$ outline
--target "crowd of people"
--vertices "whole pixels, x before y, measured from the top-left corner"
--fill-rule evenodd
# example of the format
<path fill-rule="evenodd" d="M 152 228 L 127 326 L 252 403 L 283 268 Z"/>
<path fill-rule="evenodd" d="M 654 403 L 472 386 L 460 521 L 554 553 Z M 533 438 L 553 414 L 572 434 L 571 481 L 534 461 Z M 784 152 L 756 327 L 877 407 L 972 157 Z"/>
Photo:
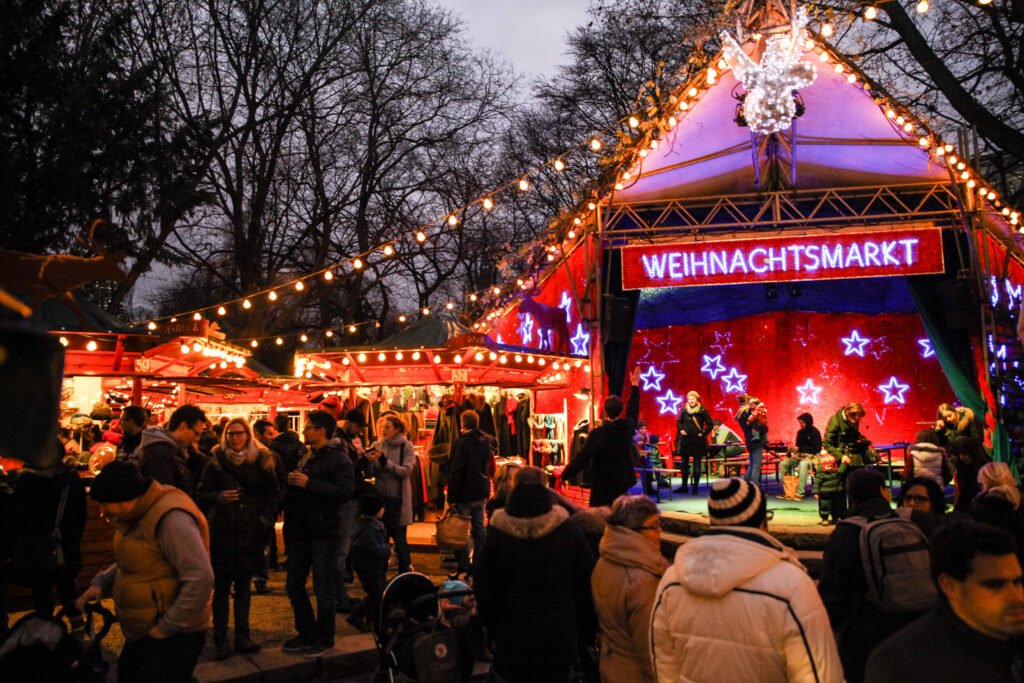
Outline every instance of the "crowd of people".
<path fill-rule="evenodd" d="M 636 371 L 626 402 L 613 395 L 603 404 L 603 419 L 562 475 L 590 469 L 590 509 L 580 509 L 554 490 L 550 473 L 512 460 L 496 467 L 494 438 L 481 430 L 477 411 L 465 410 L 450 456 L 447 501 L 453 512 L 470 518 L 469 543 L 457 553 L 456 587 L 471 586 L 476 599 L 441 602 L 461 619 L 469 654 L 491 659 L 493 683 L 588 681 L 836 681 L 943 680 L 942 675 L 982 673 L 992 680 L 1023 680 L 1024 599 L 1022 494 L 1008 465 L 989 460 L 963 409 L 941 406 L 935 429 L 922 431 L 909 449 L 898 509 L 893 510 L 888 482 L 858 427 L 865 410 L 852 402 L 830 418 L 823 438 L 810 414 L 799 415 L 795 447 L 784 464 L 786 477 L 798 478 L 800 495 L 811 472 L 822 518 L 836 525 L 825 546 L 820 582 L 815 584 L 794 552 L 767 532 L 772 518 L 753 455 L 767 439 L 767 410 L 754 396 L 742 396 L 738 420 L 751 464 L 744 476 L 717 478 L 706 495 L 710 531 L 681 545 L 672 559 L 663 554 L 660 510 L 646 495 L 633 495 L 636 442 L 651 439 L 640 421 Z M 115 529 L 113 565 L 96 575 L 80 596 L 73 582 L 80 569 L 87 490 L 72 467 L 22 471 L 1 495 L 3 579 L 31 586 L 34 610 L 52 615 L 55 594 L 77 630 L 86 602 L 112 596 L 126 640 L 118 664 L 119 680 L 189 681 L 211 625 L 216 658 L 260 651 L 249 627 L 250 604 L 277 560 L 275 521 L 282 513 L 287 592 L 296 630 L 281 649 L 315 658 L 334 647 L 339 612 L 360 631 L 375 628 L 392 553 L 398 573 L 413 570 L 405 531 L 412 521 L 410 480 L 415 456 L 402 419 L 393 413 L 380 416 L 375 443 L 364 444 L 366 414 L 327 400 L 306 417 L 302 437 L 281 421 L 226 419 L 215 425 L 195 405 L 178 408 L 163 425 L 150 425 L 142 409 L 127 408 L 120 421 L 141 426 L 120 442 L 118 458 L 97 474 L 88 492 Z M 722 431 L 692 391 L 679 418 L 678 453 L 688 452 L 689 473 L 699 472 L 710 438 Z M 26 567 L 21 548 L 48 534 L 59 542 L 61 558 L 55 566 Z M 906 655 L 928 648 L 927 665 L 907 667 Z M 348 595 L 349 572 L 359 581 L 366 598 L 358 601 Z M 945 485 L 957 481 L 955 505 L 947 512 Z M 208 456 L 196 446 L 217 434 Z"/>

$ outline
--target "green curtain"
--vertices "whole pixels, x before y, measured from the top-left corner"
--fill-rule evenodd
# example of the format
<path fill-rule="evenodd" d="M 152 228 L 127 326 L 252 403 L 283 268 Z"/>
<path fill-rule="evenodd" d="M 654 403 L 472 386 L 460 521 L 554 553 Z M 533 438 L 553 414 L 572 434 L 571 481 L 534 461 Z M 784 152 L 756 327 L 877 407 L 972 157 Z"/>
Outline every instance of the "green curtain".
<path fill-rule="evenodd" d="M 935 285 L 939 279 L 928 277 L 907 277 L 907 282 L 909 290 L 921 317 L 927 334 L 937 358 L 960 403 L 969 408 L 981 419 L 990 411 L 975 382 L 976 374 L 973 367 L 973 357 L 968 353 L 955 353 L 959 341 L 942 324 L 939 301 L 935 293 Z M 1009 454 L 1009 442 L 1003 425 L 997 420 L 993 437 L 993 458 L 998 461 L 1007 461 Z"/>

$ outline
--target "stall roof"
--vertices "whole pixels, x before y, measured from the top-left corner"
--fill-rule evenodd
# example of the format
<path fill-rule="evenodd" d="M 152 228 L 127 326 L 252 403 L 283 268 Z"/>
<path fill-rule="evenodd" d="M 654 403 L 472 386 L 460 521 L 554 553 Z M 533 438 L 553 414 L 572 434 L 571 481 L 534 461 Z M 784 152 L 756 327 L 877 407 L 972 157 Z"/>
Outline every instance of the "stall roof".
<path fill-rule="evenodd" d="M 78 291 L 72 293 L 72 297 L 81 310 L 89 329 L 84 329 L 81 322 L 73 310 L 65 301 L 55 298 L 48 300 L 34 310 L 29 322 L 47 330 L 56 331 L 92 331 L 139 335 L 140 329 L 130 327 L 125 323 L 98 306 Z"/>

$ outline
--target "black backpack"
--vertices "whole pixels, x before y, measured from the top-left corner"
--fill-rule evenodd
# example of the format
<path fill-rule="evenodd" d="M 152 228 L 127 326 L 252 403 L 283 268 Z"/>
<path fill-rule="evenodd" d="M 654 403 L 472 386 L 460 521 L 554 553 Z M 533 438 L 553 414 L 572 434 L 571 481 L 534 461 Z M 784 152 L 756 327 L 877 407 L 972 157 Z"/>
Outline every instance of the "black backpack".
<path fill-rule="evenodd" d="M 906 517 L 892 513 L 887 516 L 875 518 L 856 516 L 845 518 L 840 523 L 856 526 L 860 529 L 859 542 L 863 568 L 868 588 L 867 599 L 881 611 L 889 613 L 913 613 L 926 611 L 935 605 L 937 591 L 931 576 L 931 566 L 928 541 L 921 529 Z"/>

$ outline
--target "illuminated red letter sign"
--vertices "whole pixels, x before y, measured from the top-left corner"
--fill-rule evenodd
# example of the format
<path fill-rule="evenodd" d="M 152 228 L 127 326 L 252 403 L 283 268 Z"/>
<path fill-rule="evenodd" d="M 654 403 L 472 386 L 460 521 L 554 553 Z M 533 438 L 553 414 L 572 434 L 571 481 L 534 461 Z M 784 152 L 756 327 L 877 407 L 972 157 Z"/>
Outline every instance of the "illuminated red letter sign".
<path fill-rule="evenodd" d="M 939 273 L 944 271 L 941 231 L 935 228 L 868 232 L 759 237 L 683 243 L 630 246 L 622 248 L 624 289 L 836 279 Z"/>

